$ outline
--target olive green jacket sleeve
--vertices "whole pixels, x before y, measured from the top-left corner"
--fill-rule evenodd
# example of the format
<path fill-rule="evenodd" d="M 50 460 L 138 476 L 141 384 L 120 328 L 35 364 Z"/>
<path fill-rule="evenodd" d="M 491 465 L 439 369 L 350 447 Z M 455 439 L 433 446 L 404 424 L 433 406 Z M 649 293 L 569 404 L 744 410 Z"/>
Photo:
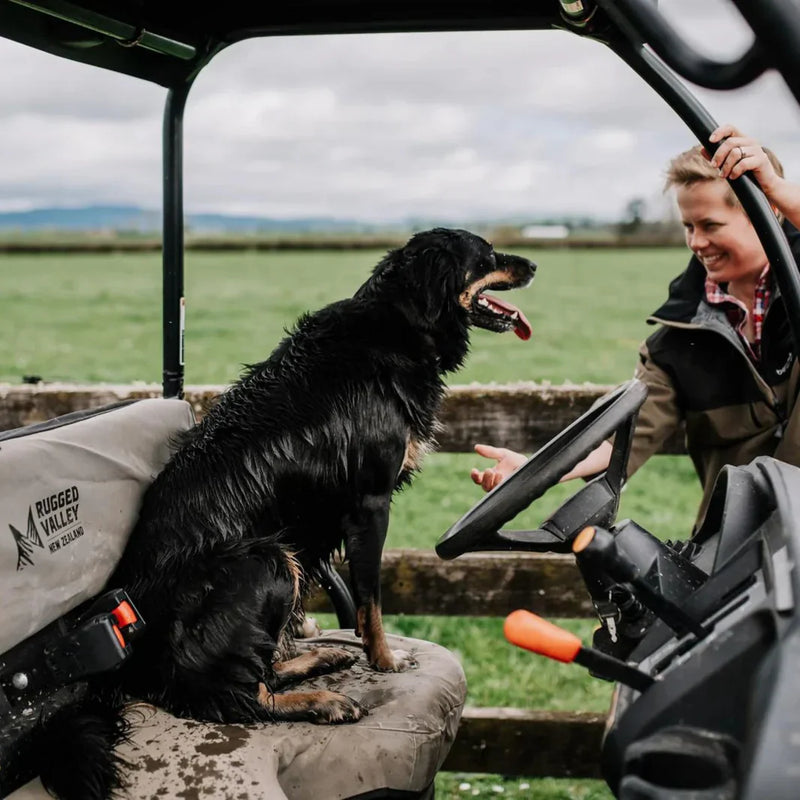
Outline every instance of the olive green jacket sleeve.
<path fill-rule="evenodd" d="M 683 416 L 678 406 L 675 388 L 668 374 L 652 361 L 645 341 L 639 349 L 640 360 L 635 372 L 635 377 L 645 383 L 648 389 L 648 395 L 640 411 L 635 429 L 627 472 L 629 477 L 652 455 L 660 450 L 665 441 L 671 437 L 680 427 L 683 421 Z"/>

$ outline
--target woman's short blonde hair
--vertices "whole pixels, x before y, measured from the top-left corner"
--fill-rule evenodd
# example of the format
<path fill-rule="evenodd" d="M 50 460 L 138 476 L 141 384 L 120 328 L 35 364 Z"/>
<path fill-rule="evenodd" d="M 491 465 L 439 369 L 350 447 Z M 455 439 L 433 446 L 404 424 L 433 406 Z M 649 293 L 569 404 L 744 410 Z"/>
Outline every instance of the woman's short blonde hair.
<path fill-rule="evenodd" d="M 718 169 L 714 167 L 704 154 L 703 146 L 697 145 L 672 158 L 666 171 L 665 192 L 674 187 L 684 187 L 706 181 L 722 180 Z M 781 163 L 772 151 L 763 146 L 763 149 L 778 175 L 783 178 L 784 171 Z M 727 189 L 725 197 L 727 203 L 733 207 L 742 207 L 730 184 L 726 181 Z M 784 215 L 778 214 L 781 221 Z"/>

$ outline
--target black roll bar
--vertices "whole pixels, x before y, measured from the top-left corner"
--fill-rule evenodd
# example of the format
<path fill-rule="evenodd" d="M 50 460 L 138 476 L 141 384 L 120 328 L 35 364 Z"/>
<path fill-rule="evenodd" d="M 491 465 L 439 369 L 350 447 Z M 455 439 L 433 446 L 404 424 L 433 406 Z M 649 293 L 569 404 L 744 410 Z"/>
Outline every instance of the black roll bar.
<path fill-rule="evenodd" d="M 800 8 L 795 0 L 772 0 L 768 3 L 763 0 L 732 0 L 750 26 L 761 45 L 764 53 L 769 55 L 771 65 L 779 71 L 798 103 L 800 103 Z"/>
<path fill-rule="evenodd" d="M 737 60 L 721 61 L 704 56 L 683 40 L 681 36 L 659 12 L 652 0 L 615 0 L 611 2 L 596 0 L 598 4 L 621 31 L 626 34 L 629 41 L 637 39 L 647 43 L 670 67 L 687 80 L 706 88 L 728 90 L 745 86 L 761 75 L 770 65 L 764 54 L 762 45 L 757 41 Z"/>
<path fill-rule="evenodd" d="M 92 9 L 86 8 L 65 0 L 10 0 L 10 2 L 20 5 L 54 18 L 76 25 L 85 30 L 96 32 L 111 39 L 125 47 L 141 47 L 159 54 L 176 58 L 185 61 L 190 61 L 197 56 L 197 50 L 195 46 L 153 32 Z"/>
<path fill-rule="evenodd" d="M 779 70 L 796 99 L 800 103 L 800 13 L 795 0 L 732 0 L 756 36 L 754 44 L 738 59 L 726 62 L 705 57 L 685 41 L 659 12 L 653 0 L 594 0 L 629 41 L 645 42 L 676 72 L 684 78 L 702 87 L 713 89 L 733 89 L 746 85 L 770 68 Z"/>
<path fill-rule="evenodd" d="M 182 398 L 184 377 L 184 231 L 183 208 L 183 118 L 186 101 L 192 82 L 188 81 L 169 90 L 166 101 L 163 122 L 163 245 L 162 258 L 163 280 L 163 310 L 162 314 L 163 360 L 162 389 L 164 398 Z"/>

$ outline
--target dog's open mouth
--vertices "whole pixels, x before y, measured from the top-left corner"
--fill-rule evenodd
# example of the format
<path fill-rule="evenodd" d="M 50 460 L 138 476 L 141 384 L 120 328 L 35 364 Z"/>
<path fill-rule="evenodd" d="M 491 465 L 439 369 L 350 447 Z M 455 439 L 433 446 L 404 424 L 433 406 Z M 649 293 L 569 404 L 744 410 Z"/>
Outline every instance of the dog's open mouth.
<path fill-rule="evenodd" d="M 473 324 L 480 327 L 499 332 L 511 330 L 522 340 L 528 340 L 532 333 L 532 328 L 524 313 L 513 304 L 481 291 L 475 295 L 470 307 L 470 317 Z M 494 290 L 505 287 L 493 286 Z"/>

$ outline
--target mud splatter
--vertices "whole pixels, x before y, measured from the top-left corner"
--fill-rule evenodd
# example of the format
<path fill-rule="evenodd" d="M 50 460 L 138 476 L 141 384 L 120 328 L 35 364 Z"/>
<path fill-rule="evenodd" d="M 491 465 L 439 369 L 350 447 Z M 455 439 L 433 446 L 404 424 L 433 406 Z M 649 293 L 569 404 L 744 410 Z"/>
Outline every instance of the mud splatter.
<path fill-rule="evenodd" d="M 243 727 L 231 725 L 221 725 L 208 732 L 205 737 L 206 743 L 195 744 L 195 749 L 198 754 L 209 756 L 217 756 L 229 754 L 244 746 L 250 738 L 250 731 Z"/>

